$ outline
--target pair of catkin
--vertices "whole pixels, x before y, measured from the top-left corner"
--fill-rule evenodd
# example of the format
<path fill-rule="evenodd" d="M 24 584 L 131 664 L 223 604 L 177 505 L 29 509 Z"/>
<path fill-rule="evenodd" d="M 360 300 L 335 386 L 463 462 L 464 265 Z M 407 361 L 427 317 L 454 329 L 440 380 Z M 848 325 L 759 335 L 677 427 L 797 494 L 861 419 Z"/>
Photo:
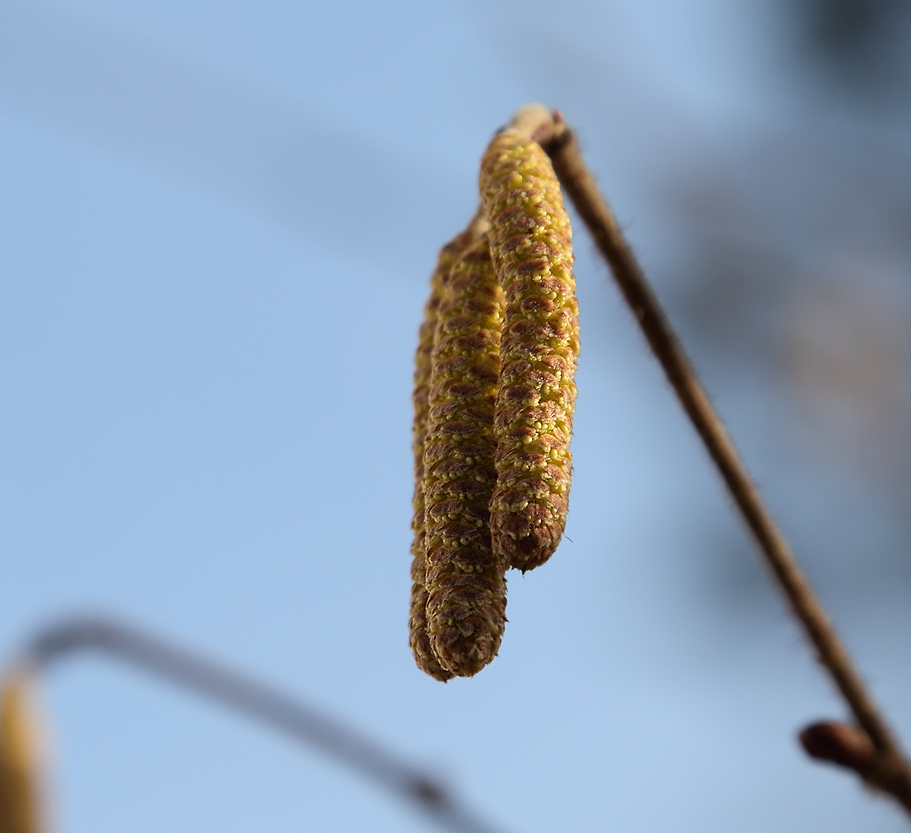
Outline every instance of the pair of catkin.
<path fill-rule="evenodd" d="M 579 348 L 570 224 L 550 160 L 539 145 L 518 129 L 506 129 L 493 140 L 482 160 L 480 179 L 482 216 L 442 249 L 434 272 L 417 350 L 414 398 L 415 489 L 410 642 L 418 667 L 438 680 L 474 675 L 496 656 L 505 626 L 506 591 L 505 570 L 510 567 L 525 571 L 543 564 L 557 548 L 565 527 L 571 471 L 570 442 L 576 391 L 573 379 Z"/>

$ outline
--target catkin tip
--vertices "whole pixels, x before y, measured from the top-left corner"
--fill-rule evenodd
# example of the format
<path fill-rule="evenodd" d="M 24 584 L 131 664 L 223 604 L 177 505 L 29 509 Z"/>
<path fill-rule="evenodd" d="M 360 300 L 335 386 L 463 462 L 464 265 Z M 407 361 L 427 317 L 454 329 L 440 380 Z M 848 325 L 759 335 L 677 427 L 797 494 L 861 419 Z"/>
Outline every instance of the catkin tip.
<path fill-rule="evenodd" d="M 415 558 L 412 568 L 412 578 L 413 578 L 409 624 L 409 642 L 418 668 L 433 678 L 441 682 L 448 682 L 455 674 L 442 667 L 431 646 L 426 615 L 427 599 L 426 578 L 423 552 L 419 557 Z"/>
<path fill-rule="evenodd" d="M 490 588 L 465 588 L 449 606 L 437 612 L 431 625 L 434 649 L 441 663 L 455 675 L 466 677 L 473 676 L 489 664 L 498 653 L 505 625 L 505 580 L 500 576 L 489 578 Z"/>

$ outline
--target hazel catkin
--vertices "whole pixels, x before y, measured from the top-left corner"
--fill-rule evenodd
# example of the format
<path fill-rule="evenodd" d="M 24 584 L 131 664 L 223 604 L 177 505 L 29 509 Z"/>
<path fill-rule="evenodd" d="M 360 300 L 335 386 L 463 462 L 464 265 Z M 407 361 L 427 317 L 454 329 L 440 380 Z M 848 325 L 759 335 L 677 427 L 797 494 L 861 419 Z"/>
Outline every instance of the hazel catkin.
<path fill-rule="evenodd" d="M 414 413 L 413 438 L 415 488 L 414 492 L 412 529 L 414 534 L 411 551 L 413 557 L 411 571 L 412 583 L 409 625 L 409 642 L 418 667 L 430 676 L 445 682 L 454 675 L 441 667 L 431 648 L 426 619 L 427 592 L 426 588 L 424 470 L 424 450 L 428 427 L 431 362 L 440 308 L 444 292 L 444 281 L 457 257 L 466 246 L 470 232 L 466 231 L 447 243 L 439 253 L 437 265 L 431 277 L 431 292 L 424 309 L 424 319 L 420 327 L 415 362 L 413 401 Z"/>
<path fill-rule="evenodd" d="M 506 591 L 505 576 L 506 563 L 491 549 L 490 500 L 496 480 L 494 414 L 500 367 L 499 349 L 504 299 L 491 260 L 486 234 L 462 254 L 445 277 L 432 356 L 428 426 L 424 453 L 423 490 L 425 506 L 426 584 L 426 621 L 432 650 L 441 667 L 457 676 L 472 676 L 492 660 L 498 651 L 505 624 Z"/>
<path fill-rule="evenodd" d="M 39 791 L 40 761 L 40 744 L 31 701 L 31 674 L 27 669 L 18 667 L 8 672 L 0 689 L 0 833 L 39 833 L 43 828 Z"/>
<path fill-rule="evenodd" d="M 497 482 L 491 502 L 492 544 L 495 552 L 512 567 L 525 571 L 543 564 L 556 550 L 565 528 L 571 473 L 570 443 L 576 390 L 573 380 L 579 351 L 578 317 L 569 220 L 550 160 L 540 146 L 518 130 L 506 129 L 493 139 L 481 161 L 480 192 L 488 218 L 491 255 L 507 300 L 500 353 L 502 366 L 495 418 Z"/>

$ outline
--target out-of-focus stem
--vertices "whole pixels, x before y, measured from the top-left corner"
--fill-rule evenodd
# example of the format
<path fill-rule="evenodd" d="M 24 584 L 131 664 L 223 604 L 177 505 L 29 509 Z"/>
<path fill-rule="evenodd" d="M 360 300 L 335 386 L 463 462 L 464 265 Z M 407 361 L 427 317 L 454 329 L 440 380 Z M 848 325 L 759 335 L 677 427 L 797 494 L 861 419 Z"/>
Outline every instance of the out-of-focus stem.
<path fill-rule="evenodd" d="M 452 833 L 493 833 L 493 828 L 480 819 L 437 782 L 375 743 L 330 717 L 253 679 L 121 622 L 91 617 L 68 620 L 40 632 L 27 647 L 26 657 L 38 671 L 72 654 L 91 648 L 140 666 L 144 669 L 266 724 L 308 746 L 315 747 L 427 813 L 439 827 Z"/>

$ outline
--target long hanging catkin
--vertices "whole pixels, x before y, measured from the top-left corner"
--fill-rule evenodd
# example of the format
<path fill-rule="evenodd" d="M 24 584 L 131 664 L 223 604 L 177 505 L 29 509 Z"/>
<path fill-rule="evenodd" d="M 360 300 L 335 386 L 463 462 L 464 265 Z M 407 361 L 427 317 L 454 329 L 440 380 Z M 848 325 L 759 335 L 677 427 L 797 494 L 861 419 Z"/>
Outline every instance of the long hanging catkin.
<path fill-rule="evenodd" d="M 501 347 L 502 366 L 495 421 L 498 445 L 496 458 L 497 482 L 491 505 L 493 548 L 510 566 L 525 571 L 544 564 L 559 544 L 565 527 L 571 475 L 570 443 L 576 391 L 573 379 L 579 350 L 578 323 L 570 224 L 550 160 L 538 144 L 516 129 L 506 129 L 493 139 L 482 160 L 479 188 L 490 225 L 491 255 L 507 300 Z"/>
<path fill-rule="evenodd" d="M 431 292 L 424 311 L 424 319 L 420 328 L 415 363 L 413 402 L 414 411 L 413 440 L 415 486 L 413 501 L 414 516 L 411 524 L 414 535 L 411 551 L 413 557 L 411 571 L 412 583 L 409 628 L 410 645 L 418 667 L 434 678 L 445 682 L 453 677 L 452 673 L 442 668 L 431 650 L 426 618 L 427 593 L 426 586 L 426 553 L 424 480 L 424 453 L 428 427 L 431 362 L 440 308 L 444 293 L 444 282 L 459 255 L 470 241 L 473 232 L 471 226 L 443 247 L 439 254 L 436 268 L 431 277 Z"/>
<path fill-rule="evenodd" d="M 38 833 L 43 829 L 39 791 L 40 749 L 30 699 L 31 674 L 25 668 L 16 668 L 7 674 L 0 689 L 0 833 Z"/>
<path fill-rule="evenodd" d="M 432 651 L 442 668 L 458 676 L 473 676 L 496 656 L 504 630 L 506 601 L 505 562 L 491 550 L 490 501 L 496 478 L 493 422 L 500 367 L 499 351 L 504 299 L 492 265 L 486 234 L 457 260 L 445 278 L 432 357 L 428 431 L 425 443 L 423 482 L 425 509 L 426 549 L 427 626 Z"/>

